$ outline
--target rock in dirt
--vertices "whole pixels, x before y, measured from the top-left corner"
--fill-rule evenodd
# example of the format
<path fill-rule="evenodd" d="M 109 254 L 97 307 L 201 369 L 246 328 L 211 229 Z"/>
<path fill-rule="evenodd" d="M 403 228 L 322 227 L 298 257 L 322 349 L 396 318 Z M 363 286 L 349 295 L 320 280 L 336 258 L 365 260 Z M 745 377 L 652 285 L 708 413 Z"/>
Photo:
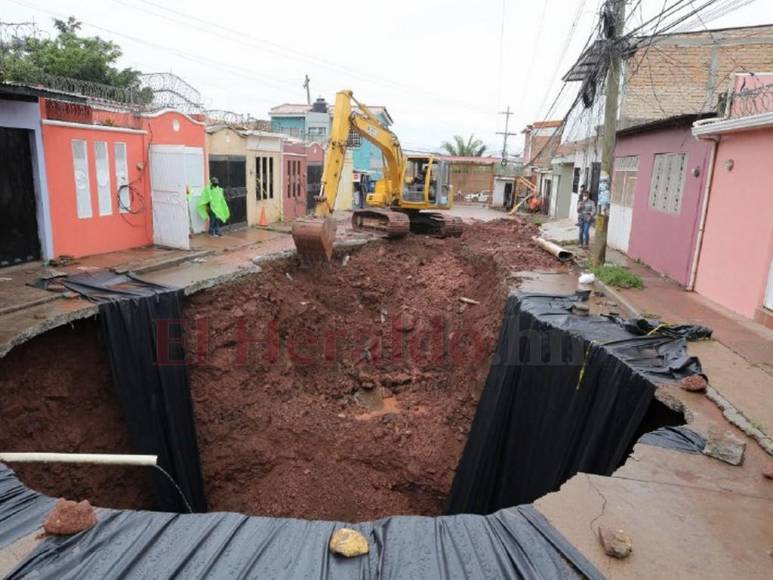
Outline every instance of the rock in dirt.
<path fill-rule="evenodd" d="M 707 382 L 703 375 L 695 374 L 684 378 L 681 380 L 679 384 L 681 388 L 687 391 L 694 392 L 705 392 L 707 388 Z"/>
<path fill-rule="evenodd" d="M 732 465 L 739 465 L 743 462 L 746 443 L 738 438 L 730 431 L 723 431 L 717 428 L 711 428 L 708 435 L 705 446 L 703 450 L 703 454 L 710 456 Z"/>
<path fill-rule="evenodd" d="M 79 502 L 59 498 L 53 509 L 46 518 L 43 525 L 45 532 L 52 535 L 70 535 L 78 533 L 91 527 L 96 524 L 97 520 L 95 511 L 87 499 Z"/>
<path fill-rule="evenodd" d="M 762 473 L 765 478 L 769 480 L 773 480 L 773 465 L 769 465 L 764 469 Z"/>
<path fill-rule="evenodd" d="M 329 547 L 332 552 L 349 558 L 367 554 L 369 550 L 368 541 L 362 534 L 355 530 L 348 528 L 340 528 L 333 533 L 330 540 Z"/>
<path fill-rule="evenodd" d="M 632 550 L 632 539 L 621 529 L 616 530 L 608 527 L 601 526 L 598 530 L 599 539 L 606 554 L 611 557 L 623 559 L 629 556 Z"/>

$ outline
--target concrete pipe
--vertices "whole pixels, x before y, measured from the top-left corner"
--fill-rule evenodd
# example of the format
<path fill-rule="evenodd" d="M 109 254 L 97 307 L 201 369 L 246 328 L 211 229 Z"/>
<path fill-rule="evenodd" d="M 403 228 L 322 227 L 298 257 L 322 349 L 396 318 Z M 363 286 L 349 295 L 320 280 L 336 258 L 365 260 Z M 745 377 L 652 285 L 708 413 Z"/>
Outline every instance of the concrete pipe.
<path fill-rule="evenodd" d="M 561 261 L 568 261 L 574 259 L 574 253 L 554 243 L 539 237 L 533 237 L 532 239 L 541 247 Z"/>

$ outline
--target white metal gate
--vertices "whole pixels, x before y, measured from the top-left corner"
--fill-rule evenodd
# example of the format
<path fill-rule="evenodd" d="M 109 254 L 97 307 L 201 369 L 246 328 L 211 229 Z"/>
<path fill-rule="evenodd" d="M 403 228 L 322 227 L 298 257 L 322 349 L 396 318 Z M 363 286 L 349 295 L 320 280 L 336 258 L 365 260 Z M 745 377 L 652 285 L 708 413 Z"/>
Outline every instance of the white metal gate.
<path fill-rule="evenodd" d="M 189 233 L 192 226 L 190 204 L 195 208 L 195 201 L 200 193 L 204 180 L 203 149 L 170 145 L 153 145 L 150 150 L 151 188 L 153 211 L 154 243 L 158 245 L 183 249 L 190 249 Z M 191 190 L 191 200 L 188 199 L 187 190 Z"/>
<path fill-rule="evenodd" d="M 628 252 L 632 221 L 633 205 L 638 174 L 639 156 L 634 156 L 615 157 L 608 227 L 608 243 L 611 247 L 626 253 Z"/>

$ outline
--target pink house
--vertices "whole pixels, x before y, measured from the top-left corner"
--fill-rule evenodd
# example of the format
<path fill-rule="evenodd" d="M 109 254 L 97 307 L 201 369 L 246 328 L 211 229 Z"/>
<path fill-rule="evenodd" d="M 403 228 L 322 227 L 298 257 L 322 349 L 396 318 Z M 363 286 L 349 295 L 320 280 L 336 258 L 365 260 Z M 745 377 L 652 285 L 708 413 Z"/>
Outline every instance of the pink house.
<path fill-rule="evenodd" d="M 699 254 L 694 290 L 710 299 L 746 317 L 755 319 L 773 328 L 773 111 L 764 111 L 773 91 L 773 75 L 750 77 L 739 74 L 729 117 L 709 122 L 698 122 L 693 129 L 694 136 L 716 148 L 709 194 L 707 200 L 704 227 L 698 232 Z"/>
<path fill-rule="evenodd" d="M 695 251 L 696 237 L 700 219 L 701 202 L 706 189 L 711 144 L 692 138 L 691 129 L 697 115 L 682 115 L 619 131 L 616 144 L 612 207 L 609 225 L 610 244 L 684 286 L 688 285 Z"/>

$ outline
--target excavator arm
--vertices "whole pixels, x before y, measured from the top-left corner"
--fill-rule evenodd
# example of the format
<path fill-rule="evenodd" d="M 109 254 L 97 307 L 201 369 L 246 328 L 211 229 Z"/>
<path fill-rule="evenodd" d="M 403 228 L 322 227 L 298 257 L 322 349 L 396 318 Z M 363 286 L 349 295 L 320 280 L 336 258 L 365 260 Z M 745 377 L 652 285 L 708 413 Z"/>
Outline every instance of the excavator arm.
<path fill-rule="evenodd" d="M 404 237 L 409 231 L 442 237 L 461 235 L 461 219 L 445 216 L 440 213 L 420 211 L 439 204 L 435 201 L 430 204 L 429 193 L 432 187 L 432 172 L 433 162 L 431 158 L 427 168 L 422 197 L 405 199 L 407 161 L 396 135 L 383 125 L 368 107 L 357 101 L 350 90 L 337 92 L 328 148 L 325 154 L 321 190 L 315 198 L 315 217 L 297 218 L 293 224 L 292 235 L 299 254 L 303 260 L 331 259 L 337 224 L 332 217 L 339 189 L 350 133 L 356 133 L 379 149 L 383 157 L 383 178 L 376 181 L 376 191 L 367 195 L 367 207 L 355 210 L 352 215 L 352 225 L 355 230 L 380 233 L 392 238 Z"/>
<path fill-rule="evenodd" d="M 383 155 L 384 162 L 383 179 L 385 187 L 376 194 L 369 197 L 369 205 L 380 207 L 389 207 L 395 199 L 401 202 L 406 168 L 405 159 L 397 136 L 382 125 L 376 116 L 364 105 L 355 99 L 351 91 L 344 90 L 337 93 L 331 130 L 329 147 L 325 156 L 320 195 L 316 198 L 317 204 L 314 213 L 319 217 L 324 217 L 333 211 L 338 191 L 350 133 L 353 131 L 377 147 Z M 354 111 L 353 103 L 357 106 L 358 110 Z"/>

